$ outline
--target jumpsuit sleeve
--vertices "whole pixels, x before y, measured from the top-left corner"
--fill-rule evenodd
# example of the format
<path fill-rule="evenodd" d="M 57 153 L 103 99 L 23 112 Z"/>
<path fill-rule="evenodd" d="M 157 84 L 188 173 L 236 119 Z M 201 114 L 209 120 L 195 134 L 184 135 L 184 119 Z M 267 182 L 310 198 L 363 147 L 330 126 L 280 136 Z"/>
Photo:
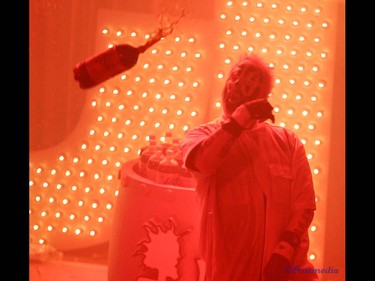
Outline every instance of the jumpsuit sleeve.
<path fill-rule="evenodd" d="M 194 172 L 202 173 L 207 175 L 214 173 L 221 164 L 225 157 L 224 157 L 227 152 L 232 146 L 239 134 L 232 133 L 231 131 L 223 128 L 223 123 L 217 123 L 219 124 L 203 125 L 198 127 L 187 132 L 181 144 L 181 150 L 183 157 L 184 164 L 186 167 Z"/>

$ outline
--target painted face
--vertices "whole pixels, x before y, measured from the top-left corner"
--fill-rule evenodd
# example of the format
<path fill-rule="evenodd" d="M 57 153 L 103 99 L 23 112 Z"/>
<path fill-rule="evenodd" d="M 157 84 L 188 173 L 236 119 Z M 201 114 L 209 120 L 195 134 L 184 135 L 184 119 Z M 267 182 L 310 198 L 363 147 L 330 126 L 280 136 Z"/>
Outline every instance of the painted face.
<path fill-rule="evenodd" d="M 255 99 L 259 96 L 259 91 L 261 84 L 261 76 L 259 72 L 251 66 L 245 67 L 247 66 L 240 67 L 239 65 L 232 73 L 230 77 L 227 82 L 226 89 L 227 92 L 224 100 L 227 110 L 231 113 L 240 105 L 245 102 Z"/>

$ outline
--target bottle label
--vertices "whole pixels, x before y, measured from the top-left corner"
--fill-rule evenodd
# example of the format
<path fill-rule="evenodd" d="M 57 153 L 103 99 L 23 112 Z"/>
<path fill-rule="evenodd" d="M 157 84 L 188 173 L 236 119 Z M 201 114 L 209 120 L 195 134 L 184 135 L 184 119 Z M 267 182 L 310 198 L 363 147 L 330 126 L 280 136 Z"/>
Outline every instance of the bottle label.
<path fill-rule="evenodd" d="M 98 83 L 102 82 L 115 75 L 125 70 L 125 67 L 121 63 L 118 56 L 115 46 L 100 54 L 88 59 L 85 63 L 86 63 L 87 70 L 92 80 Z"/>

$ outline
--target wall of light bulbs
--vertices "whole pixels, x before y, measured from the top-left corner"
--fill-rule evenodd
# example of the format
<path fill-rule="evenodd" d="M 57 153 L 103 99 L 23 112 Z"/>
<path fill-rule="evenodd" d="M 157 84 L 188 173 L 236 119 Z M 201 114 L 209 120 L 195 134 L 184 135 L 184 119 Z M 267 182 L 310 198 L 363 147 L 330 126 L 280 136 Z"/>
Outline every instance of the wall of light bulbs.
<path fill-rule="evenodd" d="M 80 122 L 71 135 L 58 146 L 30 154 L 30 243 L 51 244 L 61 250 L 73 249 L 97 244 L 108 240 L 113 212 L 119 186 L 118 173 L 120 167 L 124 162 L 138 157 L 139 149 L 148 141 L 148 135 L 154 134 L 162 141 L 166 131 L 172 131 L 175 137 L 182 137 L 185 131 L 192 127 L 216 117 L 222 110 L 220 96 L 229 69 L 241 54 L 255 52 L 263 55 L 275 72 L 275 87 L 271 94 L 270 101 L 275 107 L 276 124 L 286 127 L 296 132 L 304 144 L 313 174 L 316 191 L 317 212 L 310 229 L 311 244 L 309 258 L 317 267 L 323 267 L 327 184 L 330 142 L 331 110 L 334 91 L 333 78 L 336 63 L 335 50 L 340 42 L 335 42 L 337 29 L 336 16 L 337 6 L 341 1 L 296 1 L 215 1 L 215 20 L 185 18 L 176 27 L 173 33 L 142 54 L 134 68 L 105 82 L 89 91 Z M 155 28 L 155 19 L 152 15 L 103 10 L 99 13 L 96 49 L 98 53 L 118 43 L 126 42 L 135 46 L 143 44 Z"/>

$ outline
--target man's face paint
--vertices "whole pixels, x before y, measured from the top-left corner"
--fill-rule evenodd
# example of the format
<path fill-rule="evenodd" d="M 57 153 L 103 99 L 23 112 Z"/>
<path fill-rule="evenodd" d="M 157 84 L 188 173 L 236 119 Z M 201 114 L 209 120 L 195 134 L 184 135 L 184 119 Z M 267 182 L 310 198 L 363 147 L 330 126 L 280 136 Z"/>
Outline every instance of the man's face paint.
<path fill-rule="evenodd" d="M 226 109 L 230 114 L 240 105 L 248 101 L 258 98 L 260 88 L 261 80 L 261 76 L 259 72 L 251 66 L 240 65 L 233 71 L 230 77 L 227 82 L 226 87 L 226 93 L 224 96 L 224 101 Z"/>

